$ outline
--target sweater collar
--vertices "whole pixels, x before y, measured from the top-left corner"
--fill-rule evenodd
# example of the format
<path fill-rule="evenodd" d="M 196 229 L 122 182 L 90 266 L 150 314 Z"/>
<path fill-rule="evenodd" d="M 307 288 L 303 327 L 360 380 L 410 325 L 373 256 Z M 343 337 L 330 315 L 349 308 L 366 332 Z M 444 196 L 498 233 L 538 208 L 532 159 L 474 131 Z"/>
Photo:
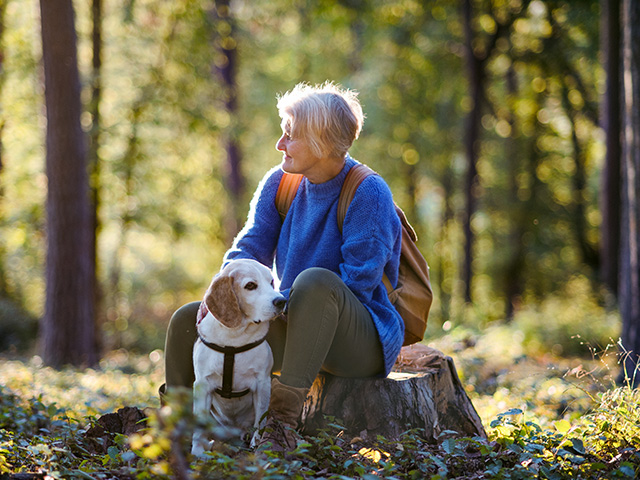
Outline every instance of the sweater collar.
<path fill-rule="evenodd" d="M 309 195 L 317 198 L 321 198 L 334 195 L 338 192 L 340 192 L 348 171 L 357 163 L 349 154 L 347 154 L 343 168 L 337 176 L 326 182 L 315 184 L 311 183 L 305 178 L 304 184 Z"/>

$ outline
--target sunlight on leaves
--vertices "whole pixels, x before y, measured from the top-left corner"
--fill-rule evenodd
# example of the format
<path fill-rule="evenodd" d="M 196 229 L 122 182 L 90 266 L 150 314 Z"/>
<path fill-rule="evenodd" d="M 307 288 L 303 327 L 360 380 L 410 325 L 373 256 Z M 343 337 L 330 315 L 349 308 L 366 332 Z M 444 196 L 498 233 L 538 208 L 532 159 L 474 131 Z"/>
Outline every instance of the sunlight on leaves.
<path fill-rule="evenodd" d="M 566 420 L 560 420 L 555 422 L 554 421 L 554 426 L 559 433 L 564 434 L 568 433 L 571 427 L 571 424 Z"/>
<path fill-rule="evenodd" d="M 361 448 L 358 452 L 360 455 L 376 463 L 380 462 L 383 457 L 389 458 L 389 454 L 385 452 L 382 452 L 378 450 L 370 448 Z"/>

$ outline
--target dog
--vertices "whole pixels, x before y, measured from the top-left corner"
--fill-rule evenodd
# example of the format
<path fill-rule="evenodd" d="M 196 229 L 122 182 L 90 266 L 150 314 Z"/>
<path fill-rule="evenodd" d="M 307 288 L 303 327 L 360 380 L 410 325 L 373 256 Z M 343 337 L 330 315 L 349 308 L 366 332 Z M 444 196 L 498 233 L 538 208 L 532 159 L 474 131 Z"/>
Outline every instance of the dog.
<path fill-rule="evenodd" d="M 195 378 L 193 389 L 193 411 L 196 419 L 211 414 L 220 426 L 248 431 L 252 427 L 258 429 L 263 415 L 268 407 L 271 391 L 271 371 L 273 364 L 272 352 L 265 339 L 271 321 L 283 314 L 287 299 L 275 290 L 272 273 L 267 267 L 254 260 L 239 259 L 228 263 L 212 281 L 201 304 L 197 320 L 198 338 L 194 346 L 193 359 Z M 202 429 L 196 428 L 193 435 L 192 455 L 200 456 L 212 444 Z"/>

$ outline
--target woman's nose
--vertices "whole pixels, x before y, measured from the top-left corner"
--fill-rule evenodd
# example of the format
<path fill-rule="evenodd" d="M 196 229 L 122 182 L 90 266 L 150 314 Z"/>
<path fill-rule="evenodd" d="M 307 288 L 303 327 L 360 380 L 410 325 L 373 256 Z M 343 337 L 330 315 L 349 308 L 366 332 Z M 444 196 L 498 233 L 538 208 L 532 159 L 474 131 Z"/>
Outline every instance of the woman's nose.
<path fill-rule="evenodd" d="M 279 151 L 285 151 L 284 140 L 284 135 L 280 137 L 280 138 L 276 144 L 276 149 Z"/>

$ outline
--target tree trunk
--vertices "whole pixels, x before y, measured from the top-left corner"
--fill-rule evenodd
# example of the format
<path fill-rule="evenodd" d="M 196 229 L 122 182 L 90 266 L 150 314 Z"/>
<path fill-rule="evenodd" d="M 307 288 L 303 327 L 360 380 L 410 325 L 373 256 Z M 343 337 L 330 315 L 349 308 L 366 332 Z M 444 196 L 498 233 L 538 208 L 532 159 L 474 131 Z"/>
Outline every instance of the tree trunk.
<path fill-rule="evenodd" d="M 621 133 L 620 126 L 621 121 L 620 100 L 620 2 L 616 0 L 602 0 L 601 37 L 601 45 L 602 61 L 606 75 L 606 88 L 602 101 L 600 123 L 605 133 L 606 139 L 606 156 L 601 178 L 600 209 L 602 217 L 601 227 L 600 258 L 600 277 L 602 281 L 615 296 L 618 291 L 619 260 L 620 242 L 620 218 L 621 202 L 620 187 L 621 183 L 620 160 L 621 154 L 620 137 Z"/>
<path fill-rule="evenodd" d="M 471 223 L 473 215 L 477 208 L 478 182 L 477 161 L 479 142 L 481 111 L 483 96 L 484 74 L 484 61 L 475 54 L 473 47 L 474 36 L 472 22 L 472 9 L 471 0 L 464 0 L 463 5 L 463 20 L 464 26 L 467 74 L 472 106 L 465 120 L 464 147 L 467 164 L 464 186 L 465 208 L 463 213 L 464 257 L 462 269 L 462 279 L 464 286 L 464 302 L 471 302 L 472 288 L 472 262 L 474 235 Z"/>
<path fill-rule="evenodd" d="M 575 171 L 572 176 L 573 198 L 573 213 L 572 217 L 575 239 L 581 253 L 583 262 L 591 268 L 598 269 L 600 262 L 598 254 L 598 249 L 591 244 L 588 239 L 587 204 L 587 199 L 585 194 L 587 189 L 586 154 L 580 143 L 578 136 L 578 120 L 577 115 L 571 104 L 569 97 L 570 86 L 565 84 L 562 90 L 562 102 L 571 126 L 571 138 L 573 149 L 573 156 Z"/>
<path fill-rule="evenodd" d="M 506 265 L 503 280 L 503 288 L 505 299 L 505 320 L 509 322 L 513 320 L 519 300 L 523 292 L 524 246 L 523 237 L 525 233 L 523 204 L 518 197 L 518 183 L 517 178 L 521 161 L 519 153 L 522 141 L 519 134 L 518 116 L 514 104 L 510 101 L 510 109 L 509 122 L 511 133 L 505 140 L 504 150 L 507 164 L 508 180 L 508 201 L 505 208 L 508 213 L 510 227 L 505 252 L 508 252 Z M 512 63 L 506 74 L 506 82 L 508 98 L 513 99 L 517 98 L 518 92 L 518 85 L 515 69 Z"/>
<path fill-rule="evenodd" d="M 304 433 L 311 434 L 327 426 L 327 417 L 332 417 L 346 429 L 345 433 L 353 437 L 358 436 L 364 439 L 375 439 L 378 434 L 395 441 L 408 429 L 423 429 L 425 439 L 434 440 L 445 430 L 454 431 L 460 436 L 478 436 L 486 438 L 486 434 L 479 417 L 460 381 L 452 359 L 433 349 L 418 344 L 408 347 L 404 347 L 396 367 L 406 371 L 393 373 L 387 378 L 342 378 L 324 374 L 319 375 L 311 388 L 302 416 Z"/>
<path fill-rule="evenodd" d="M 452 220 L 454 219 L 454 212 L 452 207 L 454 192 L 454 173 L 452 167 L 448 166 L 442 178 L 442 187 L 444 194 L 440 230 L 438 242 L 443 245 L 449 242 L 449 238 Z M 442 250 L 436 258 L 439 260 L 439 266 L 434 273 L 439 294 L 440 308 L 440 315 L 443 323 L 450 317 L 451 301 L 454 282 L 450 279 L 448 280 L 444 273 L 448 271 L 447 260 Z"/>
<path fill-rule="evenodd" d="M 47 364 L 57 367 L 67 364 L 76 365 L 95 365 L 99 358 L 95 345 L 94 305 L 93 298 L 94 273 L 91 255 L 91 223 L 85 141 L 80 121 L 81 107 L 74 12 L 71 0 L 40 0 L 47 120 L 46 143 L 46 171 L 48 179 L 47 206 L 47 238 L 48 246 L 46 272 L 47 288 L 42 333 L 44 359 Z"/>
<path fill-rule="evenodd" d="M 640 130 L 640 0 L 623 0 L 623 94 L 622 98 L 623 114 L 622 167 L 622 209 L 619 296 L 620 310 L 623 324 L 622 335 L 622 346 L 626 353 L 623 372 L 624 378 L 636 386 L 640 384 L 640 370 L 637 365 L 640 359 L 640 196 Z"/>
<path fill-rule="evenodd" d="M 224 107 L 230 119 L 230 125 L 223 134 L 226 153 L 226 177 L 225 181 L 231 202 L 230 212 L 226 221 L 227 225 L 226 229 L 230 242 L 240 229 L 242 220 L 240 212 L 245 188 L 244 178 L 241 170 L 242 158 L 238 137 L 238 124 L 237 120 L 239 112 L 238 103 L 236 71 L 237 71 L 237 47 L 235 21 L 231 12 L 230 0 L 216 0 L 212 15 L 215 25 L 222 23 L 226 24 L 226 28 L 217 28 L 217 34 L 214 40 L 215 47 L 221 59 L 216 62 L 216 69 L 220 79 L 224 102 Z"/>
<path fill-rule="evenodd" d="M 0 0 L 0 97 L 3 91 L 6 69 L 4 59 L 5 58 L 4 43 L 3 39 L 5 30 L 5 13 L 8 0 Z M 4 246 L 0 243 L 0 297 L 7 296 L 7 286 L 5 264 L 5 253 Z M 4 114 L 1 104 L 0 107 L 0 179 L 2 175 L 4 164 L 3 148 Z M 4 211 L 1 204 L 5 201 L 4 192 L 0 181 L 0 212 Z"/>
<path fill-rule="evenodd" d="M 102 93 L 102 10 L 102 0 L 92 0 L 92 47 L 91 102 L 88 109 L 92 119 L 89 141 L 88 161 L 89 165 L 89 177 L 91 196 L 91 253 L 93 265 L 95 282 L 93 287 L 95 315 L 96 320 L 103 317 L 102 310 L 103 304 L 98 272 L 98 238 L 101 227 L 99 215 L 100 199 L 100 177 L 101 165 L 99 155 L 99 149 L 101 141 L 101 115 L 100 108 Z M 103 345 L 99 343 L 96 347 L 100 349 Z M 100 341 L 100 337 L 96 336 L 96 340 Z"/>

